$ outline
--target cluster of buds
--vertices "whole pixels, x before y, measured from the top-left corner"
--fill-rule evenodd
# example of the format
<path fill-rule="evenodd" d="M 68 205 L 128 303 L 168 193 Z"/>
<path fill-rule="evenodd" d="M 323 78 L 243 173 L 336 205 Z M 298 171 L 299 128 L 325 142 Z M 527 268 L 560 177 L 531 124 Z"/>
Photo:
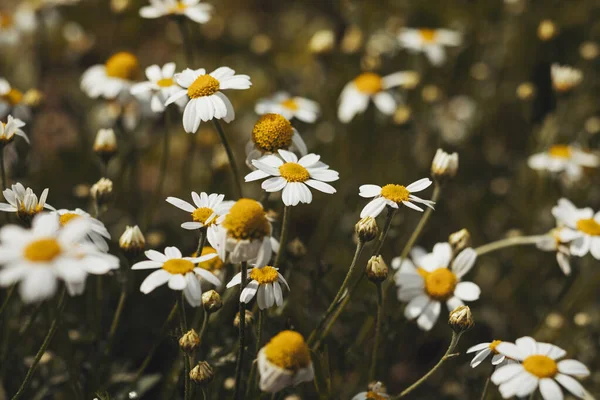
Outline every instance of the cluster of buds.
<path fill-rule="evenodd" d="M 431 174 L 433 178 L 437 181 L 441 183 L 450 178 L 455 177 L 457 172 L 459 163 L 458 154 L 454 153 L 450 154 L 441 149 L 437 149 L 436 153 L 432 162 L 431 169 Z"/>
<path fill-rule="evenodd" d="M 449 318 L 448 323 L 453 330 L 457 333 L 461 333 L 465 332 L 473 327 L 475 323 L 474 322 L 472 314 L 469 307 L 463 305 L 455 308 L 450 314 Z"/>
<path fill-rule="evenodd" d="M 380 255 L 376 256 L 372 256 L 367 263 L 366 272 L 368 279 L 372 282 L 378 284 L 385 280 L 388 276 L 389 272 L 388 268 L 382 257 Z"/>
<path fill-rule="evenodd" d="M 146 242 L 144 237 L 141 231 L 137 225 L 133 226 L 127 226 L 124 233 L 121 236 L 119 240 L 119 245 L 122 251 L 129 257 L 134 257 L 141 253 L 144 250 Z"/>
<path fill-rule="evenodd" d="M 355 226 L 355 231 L 357 235 L 360 242 L 365 243 L 369 242 L 373 240 L 377 237 L 379 233 L 379 229 L 375 220 L 373 217 L 367 216 L 358 221 L 358 222 Z"/>
<path fill-rule="evenodd" d="M 218 292 L 214 290 L 210 290 L 203 293 L 202 296 L 202 304 L 205 311 L 209 313 L 213 313 L 221 309 L 223 304 L 221 297 Z"/>

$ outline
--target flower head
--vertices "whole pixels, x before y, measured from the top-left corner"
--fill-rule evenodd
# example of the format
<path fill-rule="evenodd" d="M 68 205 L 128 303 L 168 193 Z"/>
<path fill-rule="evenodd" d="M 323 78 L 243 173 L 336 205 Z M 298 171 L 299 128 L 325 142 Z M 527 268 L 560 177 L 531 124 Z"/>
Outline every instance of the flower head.
<path fill-rule="evenodd" d="M 451 46 L 458 46 L 462 43 L 462 39 L 460 33 L 446 29 L 433 29 L 423 28 L 419 29 L 405 28 L 397 35 L 401 46 L 413 52 L 421 52 L 425 53 L 430 62 L 436 66 L 442 65 L 446 59 L 444 47 Z"/>
<path fill-rule="evenodd" d="M 441 149 L 437 149 L 436 153 L 432 162 L 431 169 L 431 174 L 433 178 L 439 181 L 443 181 L 448 178 L 452 178 L 456 175 L 458 168 L 459 161 L 457 152 L 451 154 L 447 153 Z"/>
<path fill-rule="evenodd" d="M 0 118 L 7 117 L 10 113 L 14 118 L 28 122 L 31 118 L 31 105 L 27 101 L 26 93 L 24 93 L 20 90 L 14 87 L 4 78 L 0 78 Z M 2 31 L 0 28 L 0 39 L 2 36 Z M 2 19 L 2 15 L 0 12 L 0 20 Z"/>
<path fill-rule="evenodd" d="M 564 173 L 572 179 L 576 179 L 581 178 L 584 168 L 597 168 L 600 164 L 600 158 L 595 154 L 582 150 L 575 146 L 571 145 L 554 145 L 546 151 L 529 156 L 528 163 L 529 167 L 535 170 L 544 171 L 548 171 L 555 174 Z"/>
<path fill-rule="evenodd" d="M 28 137 L 21 128 L 25 126 L 25 123 L 19 119 L 14 118 L 10 115 L 8 115 L 6 123 L 0 121 L 0 147 L 12 142 L 16 135 L 21 137 L 29 144 L 30 142 Z"/>
<path fill-rule="evenodd" d="M 466 351 L 467 354 L 475 352 L 476 353 L 470 364 L 471 367 L 474 368 L 481 364 L 488 356 L 492 355 L 491 363 L 495 366 L 501 366 L 511 362 L 512 360 L 508 359 L 502 354 L 498 353 L 497 346 L 503 341 L 497 340 L 493 340 L 495 341 L 481 343 L 471 347 Z"/>
<path fill-rule="evenodd" d="M 111 238 L 109 232 L 101 221 L 93 217 L 82 209 L 77 208 L 74 210 L 60 209 L 55 212 L 59 215 L 59 221 L 61 226 L 65 226 L 77 220 L 82 219 L 86 220 L 89 224 L 90 228 L 87 237 L 98 249 L 104 252 L 108 251 L 109 247 L 106 240 Z"/>
<path fill-rule="evenodd" d="M 20 183 L 16 183 L 9 189 L 5 189 L 3 193 L 5 200 L 9 203 L 0 203 L 0 211 L 9 212 L 16 212 L 17 216 L 22 220 L 29 221 L 37 214 L 45 209 L 56 210 L 52 206 L 46 203 L 46 199 L 48 195 L 49 189 L 44 189 L 44 190 L 39 198 L 34 194 L 32 188 L 26 188 Z"/>
<path fill-rule="evenodd" d="M 558 201 L 558 205 L 552 209 L 552 213 L 561 229 L 557 232 L 558 236 L 556 238 L 563 244 L 569 243 L 570 254 L 575 256 L 584 257 L 589 251 L 595 259 L 600 260 L 600 212 L 595 213 L 591 208 L 578 209 L 574 204 L 567 199 L 563 198 Z"/>
<path fill-rule="evenodd" d="M 150 0 L 150 5 L 142 7 L 139 12 L 140 16 L 144 18 L 151 19 L 174 15 L 177 16 L 184 16 L 197 23 L 202 24 L 208 22 L 210 19 L 213 8 L 211 4 L 201 3 L 201 0 Z"/>
<path fill-rule="evenodd" d="M 260 100 L 256 105 L 255 109 L 256 113 L 261 115 L 268 114 L 279 114 L 289 120 L 296 118 L 304 122 L 311 123 L 315 122 L 320 113 L 320 108 L 319 104 L 311 100 L 301 97 L 293 97 L 285 92 L 277 92 L 272 97 Z"/>
<path fill-rule="evenodd" d="M 172 62 L 164 65 L 162 68 L 157 65 L 153 65 L 146 68 L 145 73 L 148 80 L 143 82 L 137 83 L 132 86 L 130 90 L 132 94 L 141 100 L 150 101 L 150 106 L 153 112 L 160 113 L 165 110 L 165 103 L 170 96 L 182 89 L 175 81 L 174 77 L 176 65 Z M 186 104 L 185 98 L 181 97 L 176 103 L 181 106 Z"/>
<path fill-rule="evenodd" d="M 558 92 L 567 92 L 580 84 L 583 79 L 583 75 L 581 70 L 568 66 L 562 66 L 554 62 L 551 67 L 551 75 L 553 88 Z"/>
<path fill-rule="evenodd" d="M 366 198 L 373 198 L 362 210 L 360 216 L 362 218 L 369 216 L 375 218 L 381 213 L 386 206 L 397 208 L 402 204 L 408 207 L 422 212 L 424 210 L 413 203 L 419 203 L 424 205 L 433 209 L 434 202 L 429 200 L 422 199 L 412 194 L 423 190 L 427 188 L 433 183 L 429 178 L 424 178 L 410 184 L 406 187 L 398 184 L 388 184 L 382 187 L 370 184 L 360 186 L 359 191 L 360 196 Z"/>
<path fill-rule="evenodd" d="M 248 276 L 249 282 L 243 290 L 240 296 L 240 302 L 249 303 L 257 295 L 258 306 L 261 310 L 273 307 L 275 304 L 279 307 L 283 305 L 283 298 L 281 284 L 282 283 L 290 290 L 289 286 L 284 277 L 278 271 L 278 269 L 271 266 L 266 266 L 262 267 L 257 267 L 248 269 Z M 227 285 L 228 288 L 241 284 L 241 273 L 237 273 Z"/>
<path fill-rule="evenodd" d="M 135 256 L 143 251 L 145 247 L 146 242 L 144 237 L 139 227 L 136 225 L 134 226 L 127 226 L 124 232 L 119 239 L 119 245 L 122 250 L 128 255 Z"/>
<path fill-rule="evenodd" d="M 137 79 L 140 74 L 140 68 L 138 60 L 134 54 L 127 52 L 118 52 L 113 55 L 103 64 L 95 65 L 87 69 L 84 73 L 81 80 L 81 88 L 89 97 L 94 98 L 102 97 L 108 99 L 114 99 L 122 93 L 128 93 L 131 86 Z"/>
<path fill-rule="evenodd" d="M 216 225 L 221 224 L 225 218 L 225 216 L 234 203 L 231 201 L 223 201 L 225 196 L 222 194 L 208 194 L 202 191 L 199 196 L 196 192 L 192 192 L 191 194 L 194 205 L 175 197 L 168 197 L 166 201 L 180 209 L 191 214 L 192 221 L 183 223 L 180 227 L 190 230 L 194 230 L 204 228 L 216 227 Z"/>
<path fill-rule="evenodd" d="M 544 237 L 535 244 L 537 248 L 543 251 L 547 251 L 556 252 L 556 256 L 557 262 L 562 272 L 566 275 L 570 275 L 571 271 L 570 258 L 571 255 L 569 247 L 569 242 L 565 240 L 564 236 L 562 232 L 564 228 L 560 226 L 553 229 Z"/>

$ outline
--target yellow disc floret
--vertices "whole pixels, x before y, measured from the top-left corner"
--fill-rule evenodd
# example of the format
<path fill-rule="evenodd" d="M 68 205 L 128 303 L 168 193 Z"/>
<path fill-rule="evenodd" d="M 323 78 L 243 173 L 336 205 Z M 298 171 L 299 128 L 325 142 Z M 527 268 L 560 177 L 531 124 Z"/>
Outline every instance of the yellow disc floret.
<path fill-rule="evenodd" d="M 61 253 L 61 248 L 59 244 L 55 239 L 51 238 L 45 238 L 36 240 L 27 245 L 24 250 L 24 256 L 28 261 L 35 262 L 47 262 L 52 260 L 56 257 Z"/>
<path fill-rule="evenodd" d="M 235 239 L 241 240 L 258 239 L 262 239 L 266 236 L 270 235 L 271 231 L 271 227 L 261 203 L 251 199 L 243 198 L 237 201 L 231 208 L 222 225 L 228 230 L 228 236 Z"/>
<path fill-rule="evenodd" d="M 310 175 L 307 169 L 298 163 L 288 162 L 279 167 L 279 171 L 282 177 L 289 182 L 304 182 L 310 179 Z"/>
<path fill-rule="evenodd" d="M 420 28 L 419 33 L 423 41 L 427 43 L 431 43 L 435 42 L 436 36 L 436 31 L 432 29 L 421 29 Z"/>
<path fill-rule="evenodd" d="M 498 351 L 496 349 L 499 344 L 503 342 L 499 340 L 495 340 L 489 345 L 489 349 L 495 354 L 498 354 Z"/>
<path fill-rule="evenodd" d="M 213 258 L 200 263 L 196 266 L 209 271 L 214 272 L 223 268 L 224 264 L 222 260 L 218 257 L 213 257 Z M 216 254 L 217 252 L 215 248 L 208 246 L 202 248 L 201 256 L 212 254 Z M 195 253 L 193 257 L 198 257 Z"/>
<path fill-rule="evenodd" d="M 386 199 L 393 201 L 397 203 L 401 203 L 403 201 L 408 201 L 410 193 L 404 186 L 395 184 L 389 184 L 382 187 L 381 194 Z"/>
<path fill-rule="evenodd" d="M 360 75 L 354 79 L 354 83 L 357 89 L 362 93 L 371 95 L 377 93 L 382 90 L 383 84 L 381 76 L 377 74 L 371 72 L 367 72 Z"/>
<path fill-rule="evenodd" d="M 418 272 L 424 279 L 425 283 L 425 291 L 431 299 L 441 301 L 445 301 L 452 297 L 456 286 L 458 282 L 456 275 L 447 268 L 441 268 L 437 269 L 432 272 L 429 272 L 419 267 Z"/>
<path fill-rule="evenodd" d="M 191 261 L 183 259 L 168 259 L 162 266 L 163 269 L 172 274 L 185 274 L 192 271 L 195 267 Z"/>
<path fill-rule="evenodd" d="M 12 106 L 19 105 L 22 101 L 24 96 L 22 92 L 17 89 L 11 87 L 10 91 L 2 96 L 0 97 Z"/>
<path fill-rule="evenodd" d="M 278 279 L 278 273 L 276 269 L 270 266 L 263 266 L 265 267 L 251 269 L 249 275 L 250 279 L 257 281 L 260 284 L 264 284 L 276 282 Z"/>
<path fill-rule="evenodd" d="M 302 335 L 294 331 L 287 330 L 281 332 L 271 339 L 264 349 L 266 357 L 270 362 L 281 368 L 295 372 L 310 365 L 311 360 L 308 346 L 307 346 Z"/>
<path fill-rule="evenodd" d="M 375 392 L 371 391 L 368 391 L 366 395 L 366 399 L 371 400 L 384 400 L 388 399 L 388 397 L 384 397 Z"/>
<path fill-rule="evenodd" d="M 571 149 L 569 146 L 565 145 L 553 145 L 548 151 L 548 152 L 552 157 L 557 158 L 563 158 L 567 159 L 571 157 Z"/>
<path fill-rule="evenodd" d="M 552 359 L 546 356 L 542 355 L 533 355 L 528 357 L 524 360 L 522 364 L 524 369 L 535 376 L 541 379 L 546 378 L 551 378 L 555 376 L 558 372 L 557 363 Z"/>
<path fill-rule="evenodd" d="M 298 104 L 297 103 L 294 99 L 290 98 L 285 100 L 280 103 L 281 105 L 282 106 L 288 109 L 293 111 L 297 111 L 299 108 Z"/>
<path fill-rule="evenodd" d="M 578 220 L 576 225 L 578 230 L 592 236 L 600 236 L 600 224 L 599 224 L 592 218 L 588 219 L 584 219 Z"/>
<path fill-rule="evenodd" d="M 208 96 L 212 95 L 219 91 L 220 85 L 219 81 L 210 75 L 206 74 L 205 75 L 201 75 L 188 87 L 187 91 L 188 95 L 191 99 Z"/>
<path fill-rule="evenodd" d="M 0 12 L 0 28 L 7 28 L 12 26 L 13 24 L 13 17 L 9 14 Z"/>
<path fill-rule="evenodd" d="M 140 71 L 139 62 L 134 54 L 127 52 L 119 52 L 110 57 L 105 64 L 107 76 L 127 80 L 135 80 L 138 76 Z"/>
<path fill-rule="evenodd" d="M 156 82 L 159 87 L 170 87 L 174 85 L 174 80 L 171 78 L 162 78 Z"/>
<path fill-rule="evenodd" d="M 208 224 L 206 223 L 207 219 L 215 212 L 210 208 L 206 207 L 201 207 L 196 209 L 191 213 L 193 221 L 195 222 L 199 222 L 206 226 L 211 225 L 217 219 L 213 218 Z"/>
<path fill-rule="evenodd" d="M 289 120 L 279 114 L 270 113 L 261 116 L 254 126 L 252 133 L 252 139 L 255 145 L 261 150 L 265 152 L 274 152 L 280 149 L 287 149 L 292 143 L 292 139 L 294 132 L 293 128 Z"/>
<path fill-rule="evenodd" d="M 66 213 L 61 215 L 60 215 L 59 219 L 61 227 L 62 226 L 64 226 L 69 222 L 74 219 L 81 217 L 79 214 L 73 213 Z"/>

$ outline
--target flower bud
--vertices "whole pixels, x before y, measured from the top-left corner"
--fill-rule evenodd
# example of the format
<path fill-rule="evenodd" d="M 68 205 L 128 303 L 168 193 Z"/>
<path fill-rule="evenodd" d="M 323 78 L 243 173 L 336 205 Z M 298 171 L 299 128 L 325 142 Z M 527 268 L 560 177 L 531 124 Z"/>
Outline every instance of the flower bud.
<path fill-rule="evenodd" d="M 245 310 L 245 327 L 247 328 L 253 324 L 254 320 L 253 314 L 250 310 Z M 237 312 L 234 321 L 234 325 L 236 328 L 239 327 L 240 319 L 240 314 L 241 313 Z"/>
<path fill-rule="evenodd" d="M 539 39 L 543 41 L 547 41 L 552 39 L 558 34 L 558 29 L 556 25 L 552 20 L 547 19 L 540 22 L 538 26 L 537 33 Z"/>
<path fill-rule="evenodd" d="M 186 333 L 179 339 L 179 345 L 182 350 L 187 353 L 190 353 L 194 351 L 199 347 L 200 343 L 200 338 L 193 328 Z"/>
<path fill-rule="evenodd" d="M 459 162 L 457 153 L 450 154 L 441 149 L 437 149 L 436 153 L 432 162 L 431 169 L 431 174 L 437 181 L 441 181 L 449 178 L 453 178 L 457 174 L 458 166 Z"/>
<path fill-rule="evenodd" d="M 109 202 L 112 197 L 113 188 L 113 184 L 111 180 L 106 178 L 102 178 L 91 187 L 90 192 L 93 200 L 100 206 L 101 206 Z"/>
<path fill-rule="evenodd" d="M 358 237 L 361 242 L 366 243 L 371 241 L 377 237 L 379 233 L 379 229 L 377 225 L 376 221 L 373 217 L 367 216 L 358 221 L 355 226 L 355 231 Z"/>
<path fill-rule="evenodd" d="M 197 384 L 202 386 L 206 385 L 212 381 L 214 377 L 214 373 L 212 367 L 205 361 L 201 361 L 190 371 L 189 376 L 191 380 Z"/>
<path fill-rule="evenodd" d="M 211 313 L 215 312 L 221 309 L 223 304 L 221 297 L 215 290 L 210 290 L 203 293 L 202 296 L 202 304 L 205 311 Z"/>
<path fill-rule="evenodd" d="M 367 264 L 366 272 L 367 276 L 371 281 L 375 283 L 379 283 L 385 280 L 388 276 L 388 268 L 382 257 L 380 255 L 376 256 L 372 256 Z"/>
<path fill-rule="evenodd" d="M 127 226 L 124 233 L 121 236 L 119 240 L 119 245 L 125 254 L 132 257 L 136 256 L 144 250 L 145 246 L 145 239 L 141 231 L 137 225 L 133 226 Z"/>
<path fill-rule="evenodd" d="M 93 147 L 94 152 L 100 156 L 106 164 L 116 153 L 117 151 L 117 142 L 114 130 L 112 129 L 100 129 L 97 133 Z"/>
<path fill-rule="evenodd" d="M 469 231 L 466 229 L 462 229 L 449 235 L 448 241 L 453 249 L 453 254 L 457 254 L 461 251 L 466 248 L 470 245 L 470 239 L 471 239 Z"/>
<path fill-rule="evenodd" d="M 469 307 L 463 305 L 455 308 L 450 314 L 448 323 L 453 330 L 457 333 L 462 333 L 470 329 L 474 326 L 474 321 Z"/>
<path fill-rule="evenodd" d="M 302 241 L 298 238 L 294 238 L 287 246 L 288 255 L 289 254 L 297 258 L 301 258 L 306 255 L 307 251 L 306 247 Z"/>

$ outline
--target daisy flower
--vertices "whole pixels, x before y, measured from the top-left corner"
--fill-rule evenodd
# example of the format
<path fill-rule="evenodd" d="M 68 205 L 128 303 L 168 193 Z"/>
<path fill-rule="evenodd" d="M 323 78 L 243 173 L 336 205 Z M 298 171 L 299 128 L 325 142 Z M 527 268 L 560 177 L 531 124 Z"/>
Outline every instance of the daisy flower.
<path fill-rule="evenodd" d="M 21 128 L 25 126 L 25 123 L 19 119 L 15 118 L 8 114 L 7 123 L 0 122 L 0 147 L 10 143 L 14 140 L 15 135 L 22 137 L 29 145 L 30 141 L 28 137 Z"/>
<path fill-rule="evenodd" d="M 296 129 L 291 124 L 288 118 L 276 113 L 267 113 L 259 118 L 252 131 L 252 136 L 246 148 L 247 157 L 246 162 L 250 168 L 254 168 L 252 165 L 252 161 L 260 158 L 264 155 L 274 153 L 280 150 L 297 151 L 303 156 L 307 154 L 307 146 Z"/>
<path fill-rule="evenodd" d="M 552 208 L 552 214 L 556 219 L 558 224 L 563 227 L 559 233 L 561 242 L 570 242 L 570 254 L 580 257 L 584 257 L 589 251 L 595 259 L 600 260 L 600 212 L 594 214 L 591 208 L 578 209 L 574 204 L 567 199 L 563 198 L 558 201 L 558 205 Z"/>
<path fill-rule="evenodd" d="M 383 210 L 387 206 L 394 208 L 398 208 L 402 204 L 419 212 L 424 210 L 413 203 L 419 203 L 433 209 L 434 202 L 429 200 L 425 200 L 411 194 L 419 192 L 429 187 L 433 182 L 428 178 L 422 178 L 405 187 L 397 184 L 388 184 L 382 187 L 370 184 L 361 185 L 359 189 L 359 196 L 366 198 L 373 198 L 362 210 L 360 216 L 362 218 L 369 216 L 376 218 Z"/>
<path fill-rule="evenodd" d="M 286 206 L 295 206 L 301 203 L 309 204 L 312 200 L 312 194 L 308 187 L 313 188 L 325 193 L 332 194 L 336 192 L 335 188 L 324 182 L 331 182 L 339 179 L 338 171 L 330 170 L 328 166 L 319 162 L 320 156 L 312 153 L 298 159 L 294 153 L 284 150 L 277 150 L 282 159 L 274 155 L 268 155 L 258 160 L 253 160 L 252 164 L 258 169 L 245 176 L 245 181 L 248 182 L 271 177 L 262 183 L 261 187 L 268 192 L 275 192 L 282 191 L 282 200 Z"/>
<path fill-rule="evenodd" d="M 234 203 L 233 201 L 223 201 L 225 195 L 221 194 L 208 194 L 202 191 L 199 196 L 196 192 L 191 192 L 192 199 L 195 205 L 193 205 L 186 201 L 175 197 L 168 197 L 166 201 L 178 208 L 191 214 L 192 221 L 183 223 L 181 227 L 188 230 L 193 230 L 214 227 L 218 224 L 222 223 L 227 213 Z"/>
<path fill-rule="evenodd" d="M 557 361 L 566 355 L 566 351 L 550 343 L 536 342 L 532 337 L 521 337 L 514 343 L 502 342 L 495 348 L 499 353 L 520 362 L 499 367 L 491 376 L 492 382 L 497 385 L 503 398 L 518 397 L 526 397 L 535 391 L 538 387 L 544 400 L 563 399 L 563 394 L 557 382 L 578 398 L 584 398 L 586 392 L 580 383 L 572 377 L 587 377 L 590 373 L 588 368 L 580 362 L 572 359 Z"/>
<path fill-rule="evenodd" d="M 26 94 L 14 87 L 4 78 L 0 78 L 0 118 L 4 118 L 10 113 L 16 118 L 27 121 L 31 119 L 32 114 L 30 105 L 26 101 Z"/>
<path fill-rule="evenodd" d="M 148 81 L 134 84 L 130 90 L 131 94 L 142 100 L 146 100 L 150 99 L 150 105 L 153 112 L 160 113 L 165 110 L 165 103 L 167 99 L 181 89 L 176 83 L 174 79 L 176 64 L 171 62 L 164 65 L 162 68 L 157 65 L 153 65 L 146 68 L 145 73 Z M 185 99 L 182 98 L 176 103 L 181 106 L 185 105 Z"/>
<path fill-rule="evenodd" d="M 48 188 L 44 189 L 39 199 L 33 192 L 32 188 L 26 188 L 20 183 L 16 183 L 9 189 L 5 189 L 3 193 L 5 200 L 9 203 L 0 203 L 0 211 L 9 212 L 15 212 L 20 219 L 27 220 L 31 220 L 32 217 L 45 209 L 55 210 L 55 208 L 48 204 L 46 202 L 49 190 Z"/>
<path fill-rule="evenodd" d="M 307 123 L 314 123 L 319 115 L 320 113 L 320 107 L 317 102 L 301 97 L 292 97 L 289 93 L 281 91 L 276 93 L 271 97 L 259 100 L 256 105 L 255 112 L 260 115 L 269 114 L 279 114 L 289 120 L 295 118 Z"/>
<path fill-rule="evenodd" d="M 470 364 L 471 368 L 475 368 L 483 362 L 488 356 L 492 355 L 491 363 L 495 366 L 503 365 L 511 361 L 507 359 L 505 355 L 499 353 L 496 349 L 497 347 L 503 341 L 497 340 L 492 341 L 494 342 L 486 342 L 478 344 L 469 348 L 466 352 L 467 354 L 475 352 L 476 353 Z"/>
<path fill-rule="evenodd" d="M 240 296 L 240 302 L 249 303 L 256 295 L 258 305 L 261 310 L 273 307 L 276 304 L 279 308 L 283 303 L 283 296 L 280 281 L 290 290 L 289 286 L 284 277 L 278 271 L 278 269 L 271 266 L 265 266 L 258 268 L 248 268 L 248 277 L 250 281 L 243 290 Z M 229 288 L 241 284 L 241 272 L 233 277 L 226 287 Z"/>
<path fill-rule="evenodd" d="M 235 71 L 228 67 L 221 67 L 208 74 L 203 68 L 196 70 L 186 69 L 181 73 L 175 75 L 176 82 L 183 88 L 176 92 L 167 99 L 165 106 L 179 101 L 186 96 L 189 100 L 186 104 L 183 115 L 183 123 L 185 131 L 189 133 L 196 133 L 201 121 L 208 121 L 214 118 L 223 120 L 228 123 L 236 117 L 231 101 L 220 91 L 228 89 L 243 90 L 251 87 L 250 77 L 246 75 L 235 75 Z"/>
<path fill-rule="evenodd" d="M 401 46 L 413 52 L 423 52 L 432 64 L 436 66 L 442 65 L 446 59 L 444 47 L 449 46 L 459 46 L 462 42 L 461 36 L 458 32 L 446 29 L 423 29 L 403 28 L 397 37 Z"/>
<path fill-rule="evenodd" d="M 262 204 L 252 199 L 242 198 L 235 202 L 226 215 L 222 223 L 217 225 L 215 229 L 208 229 L 207 237 L 212 247 L 216 249 L 221 260 L 226 261 L 228 254 L 230 263 L 239 263 L 245 261 L 251 262 L 257 267 L 262 267 L 268 264 L 273 252 L 278 252 L 279 244 L 272 236 L 272 228 Z"/>
<path fill-rule="evenodd" d="M 553 87 L 557 92 L 567 92 L 580 84 L 583 79 L 583 75 L 581 70 L 568 66 L 562 66 L 554 62 L 551 67 L 551 76 Z"/>
<path fill-rule="evenodd" d="M 262 391 L 272 393 L 277 392 L 287 387 L 297 385 L 302 382 L 312 381 L 314 378 L 314 371 L 309 348 L 302 335 L 295 331 L 287 330 L 279 333 L 270 340 L 265 346 L 260 349 L 257 359 L 260 378 L 259 386 Z"/>
<path fill-rule="evenodd" d="M 541 240 L 536 243 L 537 248 L 543 251 L 549 251 L 556 252 L 556 256 L 557 262 L 562 272 L 566 275 L 570 275 L 571 271 L 570 260 L 571 255 L 568 242 L 565 242 L 562 238 L 562 233 L 563 227 L 557 227 Z"/>
<path fill-rule="evenodd" d="M 373 386 L 370 391 L 359 393 L 352 398 L 352 400 L 385 400 L 391 398 L 385 391 L 381 382 L 376 382 Z"/>
<path fill-rule="evenodd" d="M 87 274 L 105 274 L 119 265 L 118 258 L 98 251 L 94 246 L 82 242 L 91 229 L 89 222 L 82 218 L 61 228 L 58 216 L 51 214 L 40 214 L 33 219 L 31 230 L 14 225 L 5 226 L 0 231 L 0 264 L 4 265 L 0 272 L 0 285 L 5 287 L 20 282 L 19 289 L 23 301 L 29 303 L 43 300 L 52 297 L 56 291 L 58 280 L 64 280 L 70 295 L 82 294 Z"/>
<path fill-rule="evenodd" d="M 30 7 L 25 5 L 17 7 L 14 13 L 10 13 L 3 10 L 0 13 L 0 44 L 7 45 L 17 45 L 23 34 L 34 32 L 36 28 L 36 20 L 34 12 Z"/>
<path fill-rule="evenodd" d="M 372 72 L 367 72 L 363 73 L 347 84 L 342 91 L 339 99 L 338 116 L 339 120 L 344 123 L 348 123 L 359 113 L 363 113 L 367 108 L 370 100 L 372 99 L 379 111 L 386 115 L 391 115 L 397 110 L 397 104 L 392 94 L 386 90 L 398 86 L 414 87 L 418 82 L 418 74 L 411 71 L 405 72 L 398 72 L 384 77 Z"/>
<path fill-rule="evenodd" d="M 211 273 L 204 269 L 197 267 L 195 264 L 214 258 L 217 254 L 211 254 L 198 257 L 183 257 L 179 249 L 175 247 L 165 247 L 164 254 L 154 250 L 149 250 L 144 253 L 149 260 L 136 263 L 132 267 L 133 270 L 153 269 L 157 270 L 147 276 L 140 286 L 140 291 L 145 294 L 151 293 L 154 289 L 167 283 L 170 289 L 179 291 L 183 290 L 184 295 L 188 302 L 192 307 L 197 307 L 201 305 L 202 290 L 199 278 L 203 279 L 216 286 L 222 285 L 220 280 Z"/>
<path fill-rule="evenodd" d="M 544 152 L 535 154 L 529 157 L 528 164 L 530 168 L 541 171 L 545 170 L 554 173 L 560 173 L 564 172 L 573 179 L 579 178 L 582 174 L 584 168 L 597 168 L 600 164 L 600 157 L 594 154 L 582 150 L 574 146 L 568 145 L 554 145 Z"/>
<path fill-rule="evenodd" d="M 87 69 L 84 73 L 81 80 L 81 88 L 90 98 L 97 98 L 114 99 L 123 93 L 129 93 L 130 88 L 140 75 L 140 68 L 138 60 L 134 54 L 127 52 L 118 52 L 110 57 L 105 64 L 101 64 L 95 65 Z"/>
<path fill-rule="evenodd" d="M 450 243 L 438 243 L 433 247 L 433 252 L 419 258 L 417 265 L 408 259 L 402 261 L 395 280 L 398 286 L 398 297 L 400 301 L 408 303 L 404 311 L 405 317 L 410 320 L 417 319 L 417 323 L 422 330 L 429 330 L 433 327 L 441 312 L 441 303 L 445 302 L 449 311 L 453 311 L 456 307 L 464 305 L 463 301 L 476 301 L 480 295 L 480 288 L 474 283 L 461 281 L 464 275 L 470 271 L 477 258 L 476 252 L 471 248 L 467 248 L 462 251 L 453 259 L 452 249 Z"/>
<path fill-rule="evenodd" d="M 107 252 L 109 248 L 106 239 L 110 240 L 111 237 L 107 229 L 101 221 L 93 217 L 82 209 L 77 208 L 74 210 L 61 209 L 56 211 L 59 216 L 59 221 L 61 226 L 65 226 L 73 221 L 83 219 L 87 221 L 90 227 L 87 237 L 98 249 L 104 252 Z"/>
<path fill-rule="evenodd" d="M 159 18 L 165 16 L 184 16 L 197 23 L 203 24 L 209 21 L 211 17 L 211 13 L 213 9 L 212 5 L 204 3 L 200 3 L 201 0 L 150 0 L 150 5 L 142 7 L 139 12 L 141 17 L 149 19 Z"/>

